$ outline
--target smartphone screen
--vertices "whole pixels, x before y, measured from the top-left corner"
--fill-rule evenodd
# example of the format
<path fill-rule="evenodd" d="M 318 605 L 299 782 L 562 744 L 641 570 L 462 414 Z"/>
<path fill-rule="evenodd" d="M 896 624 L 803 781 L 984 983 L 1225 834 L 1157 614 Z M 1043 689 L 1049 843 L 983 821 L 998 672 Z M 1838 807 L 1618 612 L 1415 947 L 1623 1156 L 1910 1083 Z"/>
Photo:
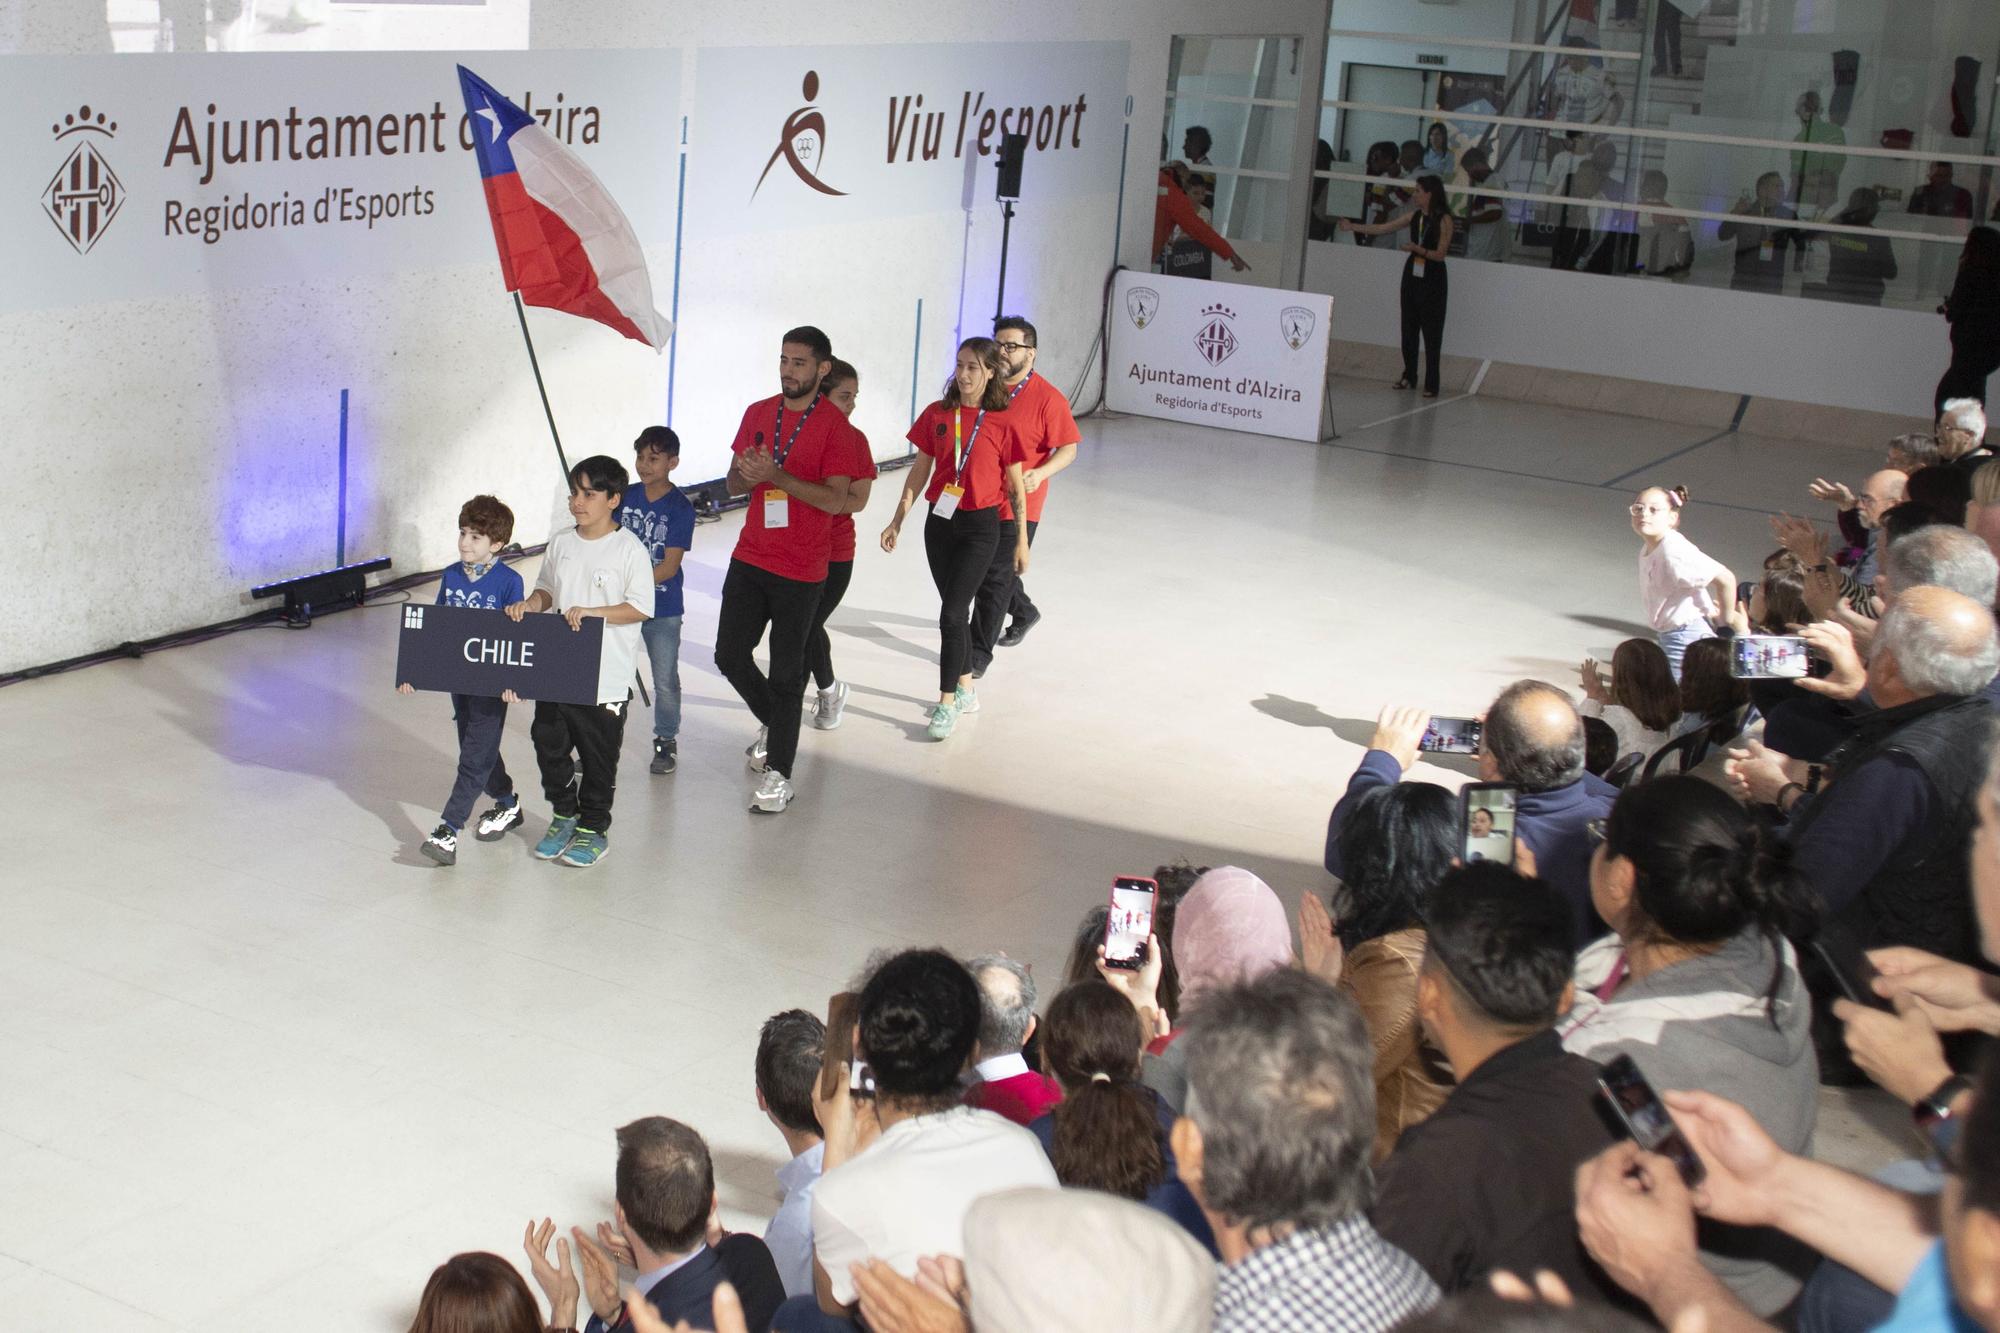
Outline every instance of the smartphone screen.
<path fill-rule="evenodd" d="M 1634 1141 L 1645 1150 L 1672 1160 L 1688 1188 L 1695 1188 L 1705 1179 L 1705 1168 L 1664 1105 L 1629 1055 L 1620 1055 L 1604 1066 L 1598 1077 L 1600 1094 Z"/>
<path fill-rule="evenodd" d="M 1460 795 L 1460 862 L 1467 865 L 1477 862 L 1491 862 L 1511 867 L 1514 862 L 1514 845 L 1518 788 L 1510 784 L 1494 783 L 1473 783 L 1462 789 Z"/>
<path fill-rule="evenodd" d="M 1472 755 L 1478 754 L 1482 737 L 1482 723 L 1476 718 L 1433 717 L 1418 747 L 1421 752 Z"/>
<path fill-rule="evenodd" d="M 1874 991 L 1873 984 L 1879 973 L 1862 949 L 1850 940 L 1838 938 L 1829 933 L 1814 940 L 1808 946 L 1831 976 L 1845 997 L 1854 1003 L 1885 1010 L 1893 1010 L 1893 1005 Z"/>
<path fill-rule="evenodd" d="M 1809 675 L 1809 662 L 1806 642 L 1801 636 L 1741 635 L 1731 640 L 1731 675 L 1740 679 L 1798 679 Z"/>
<path fill-rule="evenodd" d="M 1113 881 L 1104 942 L 1106 966 L 1135 971 L 1144 964 L 1148 937 L 1152 932 L 1152 923 L 1157 893 L 1157 881 L 1139 877 L 1119 877 Z"/>

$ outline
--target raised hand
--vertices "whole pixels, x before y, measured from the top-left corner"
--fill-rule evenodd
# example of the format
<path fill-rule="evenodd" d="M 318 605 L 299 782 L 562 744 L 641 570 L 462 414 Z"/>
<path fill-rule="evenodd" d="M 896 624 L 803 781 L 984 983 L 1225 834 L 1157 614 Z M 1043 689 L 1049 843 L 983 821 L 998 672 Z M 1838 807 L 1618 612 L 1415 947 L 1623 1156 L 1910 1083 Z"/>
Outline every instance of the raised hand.
<path fill-rule="evenodd" d="M 580 1286 L 570 1255 L 568 1241 L 555 1237 L 556 1227 L 552 1220 L 546 1218 L 538 1225 L 530 1219 L 524 1235 L 524 1246 L 534 1278 L 549 1303 L 552 1327 L 575 1328 Z M 550 1261 L 548 1247 L 551 1238 L 555 1238 L 555 1259 Z"/>
<path fill-rule="evenodd" d="M 1316 894 L 1309 892 L 1302 897 L 1298 911 L 1297 920 L 1301 944 L 1301 959 L 1305 970 L 1331 984 L 1339 984 L 1344 968 L 1344 949 L 1327 906 Z"/>

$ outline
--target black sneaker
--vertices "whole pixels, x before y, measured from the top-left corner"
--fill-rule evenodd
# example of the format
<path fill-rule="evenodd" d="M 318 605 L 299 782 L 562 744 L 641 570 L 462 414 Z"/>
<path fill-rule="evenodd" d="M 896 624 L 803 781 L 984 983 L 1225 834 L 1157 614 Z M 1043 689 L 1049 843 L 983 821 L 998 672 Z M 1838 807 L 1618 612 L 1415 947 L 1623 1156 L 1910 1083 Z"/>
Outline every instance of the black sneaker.
<path fill-rule="evenodd" d="M 1017 646 L 1023 641 L 1027 634 L 1041 620 L 1041 613 L 1037 611 L 1024 618 L 1016 615 L 998 640 L 998 645 L 1008 647 Z"/>
<path fill-rule="evenodd" d="M 422 854 L 442 866 L 455 866 L 457 833 L 448 823 L 440 822 L 420 848 Z"/>
<path fill-rule="evenodd" d="M 495 841 L 524 820 L 524 813 L 517 795 L 505 804 L 496 803 L 479 820 L 475 836 L 480 841 Z"/>
<path fill-rule="evenodd" d="M 650 766 L 650 772 L 655 775 L 671 774 L 676 771 L 677 745 L 676 741 L 655 737 L 653 743 L 653 756 Z"/>

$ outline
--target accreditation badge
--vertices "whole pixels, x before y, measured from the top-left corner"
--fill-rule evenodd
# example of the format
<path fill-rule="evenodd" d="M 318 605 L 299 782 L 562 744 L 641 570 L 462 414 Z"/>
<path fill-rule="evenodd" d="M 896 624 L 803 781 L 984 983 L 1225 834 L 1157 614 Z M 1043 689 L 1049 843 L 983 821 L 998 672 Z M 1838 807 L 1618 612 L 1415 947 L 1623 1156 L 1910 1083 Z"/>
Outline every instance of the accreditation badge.
<path fill-rule="evenodd" d="M 763 527 L 767 530 L 783 529 L 789 527 L 789 496 L 781 490 L 773 488 L 765 491 L 763 498 Z"/>
<path fill-rule="evenodd" d="M 933 506 L 933 514 L 937 517 L 948 520 L 955 514 L 964 495 L 964 487 L 955 485 L 950 485 L 943 488 Z"/>

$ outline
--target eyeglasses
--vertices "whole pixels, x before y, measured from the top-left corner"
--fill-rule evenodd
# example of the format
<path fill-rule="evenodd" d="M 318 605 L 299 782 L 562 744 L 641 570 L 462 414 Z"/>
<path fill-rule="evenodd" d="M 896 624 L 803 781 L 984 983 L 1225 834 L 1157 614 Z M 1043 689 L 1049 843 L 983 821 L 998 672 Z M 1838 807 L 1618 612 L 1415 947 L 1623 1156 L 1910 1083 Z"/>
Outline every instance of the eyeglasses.
<path fill-rule="evenodd" d="M 1032 350 L 1029 344 L 1022 342 L 996 341 L 998 346 L 1005 351 Z"/>
<path fill-rule="evenodd" d="M 1608 819 L 1593 819 L 1585 823 L 1584 830 L 1593 847 L 1602 844 L 1607 841 Z"/>
<path fill-rule="evenodd" d="M 1635 504 L 1628 507 L 1628 513 L 1635 517 L 1664 514 L 1671 512 L 1671 508 L 1655 506 L 1651 507 Z"/>

